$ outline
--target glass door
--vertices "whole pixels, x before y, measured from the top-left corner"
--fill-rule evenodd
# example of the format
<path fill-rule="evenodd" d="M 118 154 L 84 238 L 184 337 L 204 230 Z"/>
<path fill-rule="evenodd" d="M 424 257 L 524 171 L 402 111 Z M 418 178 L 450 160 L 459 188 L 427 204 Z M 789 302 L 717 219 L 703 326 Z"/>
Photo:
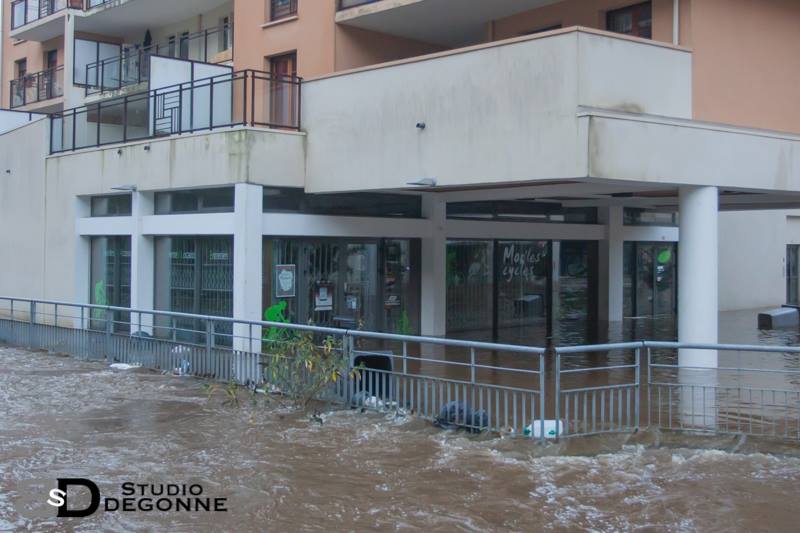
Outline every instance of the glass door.
<path fill-rule="evenodd" d="M 378 245 L 374 243 L 347 243 L 342 255 L 344 279 L 338 294 L 339 303 L 337 307 L 340 311 L 333 320 L 346 326 L 371 331 L 379 330 L 379 314 L 376 307 L 378 290 L 377 282 L 378 264 Z"/>
<path fill-rule="evenodd" d="M 542 342 L 549 334 L 551 279 L 551 246 L 549 241 L 497 241 L 495 261 L 497 266 L 496 317 L 496 337 L 499 343 L 521 343 Z"/>

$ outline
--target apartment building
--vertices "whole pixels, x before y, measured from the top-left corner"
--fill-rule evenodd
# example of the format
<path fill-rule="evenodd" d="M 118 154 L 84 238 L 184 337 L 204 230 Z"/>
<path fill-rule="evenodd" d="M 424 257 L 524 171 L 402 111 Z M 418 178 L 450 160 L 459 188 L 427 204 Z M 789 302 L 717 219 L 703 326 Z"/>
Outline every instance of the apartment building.
<path fill-rule="evenodd" d="M 578 342 L 598 337 L 598 325 L 638 316 L 655 323 L 677 319 L 681 340 L 717 341 L 717 311 L 797 302 L 798 220 L 791 209 L 800 207 L 800 108 L 792 94 L 800 79 L 796 56 L 800 5 L 790 0 L 370 0 L 195 0 L 4 0 L 0 140 L 0 233 L 4 251 L 0 293 L 176 311 L 540 344 L 552 339 Z M 152 334 L 175 335 L 176 324 L 137 324 Z M 236 331 L 220 332 L 236 343 Z"/>

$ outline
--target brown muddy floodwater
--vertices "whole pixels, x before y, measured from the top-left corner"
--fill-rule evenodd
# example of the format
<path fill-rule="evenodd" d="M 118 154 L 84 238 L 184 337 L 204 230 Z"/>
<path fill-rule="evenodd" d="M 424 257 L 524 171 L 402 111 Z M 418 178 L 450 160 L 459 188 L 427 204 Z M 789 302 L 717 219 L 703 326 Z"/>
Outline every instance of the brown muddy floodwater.
<path fill-rule="evenodd" d="M 759 445 L 730 438 L 699 442 L 652 434 L 541 447 L 523 439 L 476 437 L 456 432 L 445 432 L 417 419 L 344 410 L 325 413 L 323 424 L 273 407 L 253 406 L 247 401 L 239 408 L 223 405 L 222 395 L 208 401 L 197 379 L 162 375 L 144 370 L 116 371 L 103 364 L 0 346 L 0 531 L 285 531 L 312 530 L 341 531 L 426 529 L 443 531 L 540 530 L 797 531 L 796 497 L 800 491 L 800 460 L 790 446 L 771 454 L 759 452 Z M 199 483 L 207 495 L 226 498 L 227 513 L 98 512 L 87 518 L 57 519 L 55 509 L 45 503 L 58 478 L 91 478 L 104 497 L 119 496 L 121 483 Z"/>

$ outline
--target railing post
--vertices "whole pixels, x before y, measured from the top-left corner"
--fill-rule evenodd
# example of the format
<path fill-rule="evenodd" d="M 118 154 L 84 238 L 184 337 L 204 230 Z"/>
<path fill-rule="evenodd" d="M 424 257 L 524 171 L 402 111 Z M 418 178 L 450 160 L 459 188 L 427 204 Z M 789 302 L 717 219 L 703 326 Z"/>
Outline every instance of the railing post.
<path fill-rule="evenodd" d="M 637 347 L 635 350 L 635 387 L 634 410 L 634 420 L 635 426 L 634 430 L 638 432 L 640 425 L 640 396 L 641 392 L 640 383 L 640 378 L 641 348 Z"/>
<path fill-rule="evenodd" d="M 302 78 L 298 78 L 297 87 L 297 93 L 298 91 L 297 100 L 298 103 L 297 108 L 297 131 L 301 130 L 301 121 L 302 113 L 301 109 L 302 101 Z"/>
<path fill-rule="evenodd" d="M 243 87 L 242 112 L 242 125 L 245 126 L 247 125 L 247 88 L 248 72 L 250 71 L 245 71 L 242 83 Z"/>
<path fill-rule="evenodd" d="M 129 97 L 130 96 L 126 95 L 123 100 L 123 117 L 122 121 L 123 131 L 123 143 L 127 143 L 128 119 L 128 107 Z"/>
<path fill-rule="evenodd" d="M 652 425 L 651 415 L 652 409 L 652 400 L 651 385 L 652 381 L 651 356 L 651 349 L 645 342 L 645 352 L 647 364 L 647 389 L 648 393 L 647 400 L 647 424 L 649 429 Z"/>
<path fill-rule="evenodd" d="M 476 382 L 476 356 L 475 349 L 473 346 L 470 350 L 470 379 L 473 386 Z"/>
<path fill-rule="evenodd" d="M 539 391 L 540 395 L 539 402 L 539 413 L 540 435 L 540 440 L 543 445 L 545 443 L 544 424 L 546 413 L 546 376 L 545 372 L 546 368 L 546 353 L 539 353 Z M 531 437 L 534 438 L 533 420 L 532 419 L 531 430 Z M 532 412 L 531 417 L 536 416 Z M 556 420 L 556 424 L 558 424 L 558 420 Z"/>
<path fill-rule="evenodd" d="M 36 302 L 31 301 L 29 311 L 29 346 L 32 350 L 35 346 L 34 342 L 35 334 L 36 312 Z"/>
<path fill-rule="evenodd" d="M 107 362 L 112 363 L 111 350 L 112 337 L 113 321 L 113 312 L 110 308 L 106 308 L 105 346 L 106 352 L 106 358 Z"/>
<path fill-rule="evenodd" d="M 561 355 L 556 348 L 555 353 L 554 383 L 555 387 L 554 402 L 555 402 L 554 407 L 556 430 L 556 435 L 560 440 L 561 432 L 557 430 L 560 420 L 560 389 Z M 569 429 L 568 428 L 569 422 L 567 419 L 564 423 L 564 435 L 568 433 Z M 544 424 L 542 420 L 542 433 L 544 433 Z"/>
<path fill-rule="evenodd" d="M 209 105 L 210 109 L 209 110 L 209 129 L 213 131 L 214 125 L 214 89 L 215 79 L 212 77 L 209 81 L 210 90 Z"/>
<path fill-rule="evenodd" d="M 408 348 L 407 341 L 403 341 L 403 357 L 402 359 L 403 363 L 403 367 L 402 371 L 405 376 L 408 372 Z"/>
<path fill-rule="evenodd" d="M 255 92 L 255 80 L 256 76 L 254 71 L 248 71 L 251 76 L 251 111 L 250 116 L 251 114 L 250 126 L 255 126 L 255 103 L 256 99 Z"/>
<path fill-rule="evenodd" d="M 213 357 L 213 350 L 215 343 L 214 337 L 215 335 L 215 328 L 213 320 L 206 319 L 206 349 L 207 361 L 209 365 L 213 367 L 212 363 Z"/>

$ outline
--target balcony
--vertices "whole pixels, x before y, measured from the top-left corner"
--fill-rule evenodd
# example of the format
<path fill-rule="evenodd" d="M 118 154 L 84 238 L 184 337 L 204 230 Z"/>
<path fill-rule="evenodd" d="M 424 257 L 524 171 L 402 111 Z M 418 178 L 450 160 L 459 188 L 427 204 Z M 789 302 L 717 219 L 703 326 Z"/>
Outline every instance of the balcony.
<path fill-rule="evenodd" d="M 10 34 L 12 38 L 32 40 L 40 42 L 51 39 L 63 33 L 63 18 L 55 15 L 70 9 L 82 10 L 84 6 L 83 0 L 15 0 L 11 5 L 11 30 Z"/>
<path fill-rule="evenodd" d="M 149 82 L 150 58 L 154 56 L 169 57 L 207 63 L 219 63 L 231 60 L 233 41 L 233 25 L 224 25 L 220 27 L 207 29 L 187 36 L 177 41 L 165 42 L 141 48 L 129 48 L 122 52 L 119 56 L 88 64 L 86 68 L 86 96 L 111 91 L 115 91 Z"/>
<path fill-rule="evenodd" d="M 106 35 L 144 35 L 147 29 L 163 28 L 183 22 L 199 14 L 209 13 L 223 6 L 232 6 L 232 0 L 193 0 L 189 1 L 171 0 L 89 0 L 86 10 L 76 17 L 75 24 L 76 31 Z"/>
<path fill-rule="evenodd" d="M 393 35 L 447 47 L 456 47 L 479 43 L 485 41 L 487 24 L 494 20 L 502 18 L 557 2 L 561 0 L 359 0 L 338 0 L 336 22 L 340 24 Z M 448 20 L 446 25 L 441 24 L 441 20 Z"/>
<path fill-rule="evenodd" d="M 28 75 L 22 78 L 10 81 L 11 95 L 10 107 L 14 109 L 23 107 L 38 103 L 52 100 L 63 96 L 63 65 L 55 68 Z"/>
<path fill-rule="evenodd" d="M 53 154 L 81 149 L 227 128 L 248 127 L 294 130 L 300 130 L 300 88 L 302 80 L 296 77 L 277 77 L 265 72 L 246 70 L 196 80 L 102 101 L 51 115 L 51 132 L 50 147 Z M 152 60 L 170 61 L 154 56 Z"/>
<path fill-rule="evenodd" d="M 353 190 L 409 189 L 409 183 L 425 178 L 433 179 L 438 187 L 488 186 L 499 183 L 527 184 L 539 180 L 568 180 L 587 175 L 590 162 L 601 164 L 590 148 L 606 138 L 593 136 L 600 119 L 580 114 L 582 109 L 602 109 L 624 114 L 692 118 L 692 54 L 685 49 L 592 29 L 575 27 L 374 66 L 306 81 L 303 85 L 303 122 L 308 133 L 306 190 L 314 192 L 338 192 Z M 638 165 L 642 158 L 618 159 Z"/>

